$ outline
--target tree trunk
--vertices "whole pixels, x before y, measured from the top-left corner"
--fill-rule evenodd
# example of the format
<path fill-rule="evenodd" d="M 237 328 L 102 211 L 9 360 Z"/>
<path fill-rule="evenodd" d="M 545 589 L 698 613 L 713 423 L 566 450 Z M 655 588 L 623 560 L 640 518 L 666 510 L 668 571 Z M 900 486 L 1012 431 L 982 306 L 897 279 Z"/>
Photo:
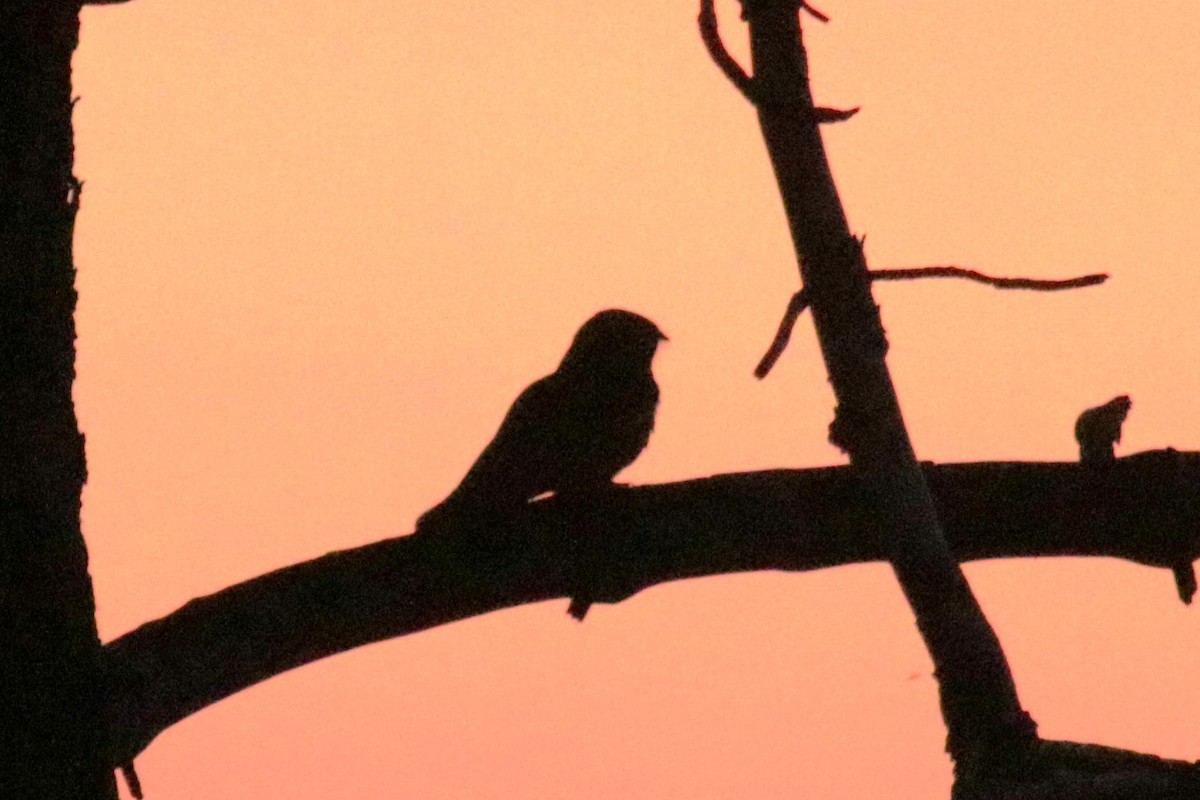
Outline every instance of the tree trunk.
<path fill-rule="evenodd" d="M 763 133 L 784 203 L 804 285 L 810 299 L 817 335 L 838 405 L 830 437 L 849 454 L 890 533 L 889 557 L 935 665 L 951 755 L 960 771 L 965 757 L 980 758 L 994 770 L 1036 737 L 1032 721 L 1020 706 L 1011 673 L 997 639 L 945 543 L 928 489 L 911 447 L 885 360 L 887 344 L 860 243 L 851 235 L 826 159 L 809 86 L 807 58 L 802 43 L 796 0 L 742 0 L 750 31 L 754 97 Z"/>
<path fill-rule="evenodd" d="M 7 798 L 117 798 L 114 777 L 106 752 L 100 672 L 101 649 L 94 618 L 94 601 L 80 525 L 80 495 L 85 476 L 83 444 L 73 409 L 75 288 L 71 246 L 79 188 L 72 174 L 71 59 L 78 37 L 79 5 L 55 0 L 5 0 L 0 9 L 0 638 L 0 796 Z"/>

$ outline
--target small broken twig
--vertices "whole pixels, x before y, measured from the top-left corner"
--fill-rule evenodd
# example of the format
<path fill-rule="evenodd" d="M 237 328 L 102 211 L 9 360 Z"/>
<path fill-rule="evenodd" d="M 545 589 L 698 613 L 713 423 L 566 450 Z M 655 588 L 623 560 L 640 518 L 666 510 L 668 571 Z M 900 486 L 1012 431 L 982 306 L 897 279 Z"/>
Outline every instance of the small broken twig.
<path fill-rule="evenodd" d="M 800 0 L 800 8 L 816 19 L 823 23 L 829 23 L 831 18 L 803 0 Z"/>
<path fill-rule="evenodd" d="M 796 321 L 808 305 L 809 301 L 805 289 L 800 289 L 790 300 L 773 341 L 755 369 L 754 374 L 760 380 L 766 376 L 780 357 L 789 342 Z"/>
<path fill-rule="evenodd" d="M 965 279 L 987 284 L 999 289 L 1020 289 L 1040 291 L 1054 291 L 1092 286 L 1105 282 L 1109 276 L 1102 273 L 1086 275 L 1074 278 L 1057 280 L 995 277 L 973 270 L 955 266 L 931 266 L 927 267 L 868 270 L 869 280 L 908 280 L 932 277 L 949 277 Z M 790 300 L 772 343 L 754 370 L 755 377 L 761 380 L 770 372 L 789 342 L 794 325 L 810 302 L 802 288 Z"/>
<path fill-rule="evenodd" d="M 825 124 L 845 121 L 856 115 L 861 109 L 860 105 L 849 109 L 837 109 L 826 107 L 814 107 L 813 111 L 816 120 L 818 124 Z"/>

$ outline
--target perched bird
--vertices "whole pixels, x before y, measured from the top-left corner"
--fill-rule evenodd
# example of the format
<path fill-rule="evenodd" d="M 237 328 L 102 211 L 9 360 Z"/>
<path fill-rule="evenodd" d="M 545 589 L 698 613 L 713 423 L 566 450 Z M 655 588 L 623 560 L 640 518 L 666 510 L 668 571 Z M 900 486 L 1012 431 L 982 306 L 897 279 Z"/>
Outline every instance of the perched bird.
<path fill-rule="evenodd" d="M 1120 442 L 1122 425 L 1128 414 L 1132 404 L 1129 396 L 1123 395 L 1114 398 L 1103 405 L 1085 410 L 1077 419 L 1075 427 L 1075 437 L 1080 447 L 1080 460 L 1084 463 L 1101 463 L 1114 461 L 1114 444 Z"/>
<path fill-rule="evenodd" d="M 534 497 L 550 492 L 563 496 L 609 485 L 616 474 L 633 462 L 646 446 L 653 428 L 659 393 L 650 367 L 658 345 L 667 338 L 651 320 L 625 310 L 605 310 L 593 316 L 579 330 L 556 371 L 530 385 L 516 399 L 491 442 L 487 445 L 456 489 L 443 502 L 423 514 L 417 525 L 418 531 L 441 527 L 451 521 L 487 521 L 513 515 Z"/>

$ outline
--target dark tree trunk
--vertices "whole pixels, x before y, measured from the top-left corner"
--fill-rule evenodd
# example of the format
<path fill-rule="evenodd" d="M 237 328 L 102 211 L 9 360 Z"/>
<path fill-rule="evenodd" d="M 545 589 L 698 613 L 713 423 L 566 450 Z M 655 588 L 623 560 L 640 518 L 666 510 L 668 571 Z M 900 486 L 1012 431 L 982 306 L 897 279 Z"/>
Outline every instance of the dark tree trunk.
<path fill-rule="evenodd" d="M 805 289 L 810 299 L 817 335 L 838 405 L 830 437 L 847 452 L 890 530 L 890 559 L 935 665 L 951 753 L 961 774 L 965 758 L 987 764 L 983 770 L 1001 769 L 1035 739 L 1032 721 L 1022 710 L 1003 651 L 944 541 L 927 485 L 915 459 L 885 360 L 887 346 L 860 243 L 851 235 L 826 159 L 809 86 L 807 57 L 803 48 L 796 0 L 742 0 L 750 31 L 754 95 L 763 134 L 783 199 Z"/>
<path fill-rule="evenodd" d="M 101 656 L 87 556 L 80 528 L 80 495 L 85 476 L 83 444 L 73 408 L 75 291 L 71 244 L 79 191 L 73 175 L 71 60 L 78 38 L 79 5 L 53 0 L 5 0 L 0 6 L 0 638 L 0 796 L 7 798 L 116 798 L 115 780 L 106 753 L 100 673 Z"/>

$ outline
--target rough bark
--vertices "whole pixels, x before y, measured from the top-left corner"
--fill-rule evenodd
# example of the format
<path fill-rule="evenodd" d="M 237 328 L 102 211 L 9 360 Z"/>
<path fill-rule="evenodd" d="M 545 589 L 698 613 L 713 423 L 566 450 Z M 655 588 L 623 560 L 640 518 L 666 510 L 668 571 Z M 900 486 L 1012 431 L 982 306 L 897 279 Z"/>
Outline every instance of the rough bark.
<path fill-rule="evenodd" d="M 928 489 L 914 455 L 885 361 L 887 345 L 860 243 L 851 235 L 826 158 L 809 87 L 807 58 L 801 39 L 798 4 L 793 0 L 742 0 L 750 35 L 754 100 L 765 142 L 782 196 L 804 286 L 810 300 L 818 340 L 838 405 L 831 438 L 848 452 L 888 529 L 889 559 L 935 665 L 949 750 L 959 768 L 967 757 L 986 759 L 999 769 L 1036 739 L 1035 726 L 1019 703 L 1012 675 L 997 639 L 946 546 Z"/>
<path fill-rule="evenodd" d="M 72 259 L 72 239 L 79 187 L 72 175 L 71 59 L 78 37 L 78 5 L 47 0 L 5 0 L 0 9 L 0 640 L 0 759 L 0 796 L 11 798 L 116 798 L 116 790 L 102 726 L 101 650 L 94 619 L 94 601 L 80 525 L 80 494 L 85 475 L 83 445 L 73 408 L 75 275 Z"/>
<path fill-rule="evenodd" d="M 508 607 L 569 596 L 583 586 L 596 601 L 614 602 L 654 584 L 693 577 L 756 570 L 812 570 L 849 563 L 887 560 L 890 549 L 865 507 L 865 487 L 850 468 L 830 468 L 723 475 L 677 483 L 625 489 L 578 507 L 551 500 L 536 504 L 509 528 L 450 537 L 426 534 L 387 540 L 279 570 L 197 600 L 106 645 L 113 687 L 114 765 L 132 758 L 162 731 L 196 711 L 281 672 L 352 648 Z M 1200 555 L 1200 454 L 1154 451 L 1124 458 L 1101 469 L 1070 463 L 985 463 L 925 466 L 955 559 L 963 560 L 1056 555 L 1110 556 L 1165 568 Z M 1162 602 L 1173 597 L 1168 575 L 1163 575 Z"/>

